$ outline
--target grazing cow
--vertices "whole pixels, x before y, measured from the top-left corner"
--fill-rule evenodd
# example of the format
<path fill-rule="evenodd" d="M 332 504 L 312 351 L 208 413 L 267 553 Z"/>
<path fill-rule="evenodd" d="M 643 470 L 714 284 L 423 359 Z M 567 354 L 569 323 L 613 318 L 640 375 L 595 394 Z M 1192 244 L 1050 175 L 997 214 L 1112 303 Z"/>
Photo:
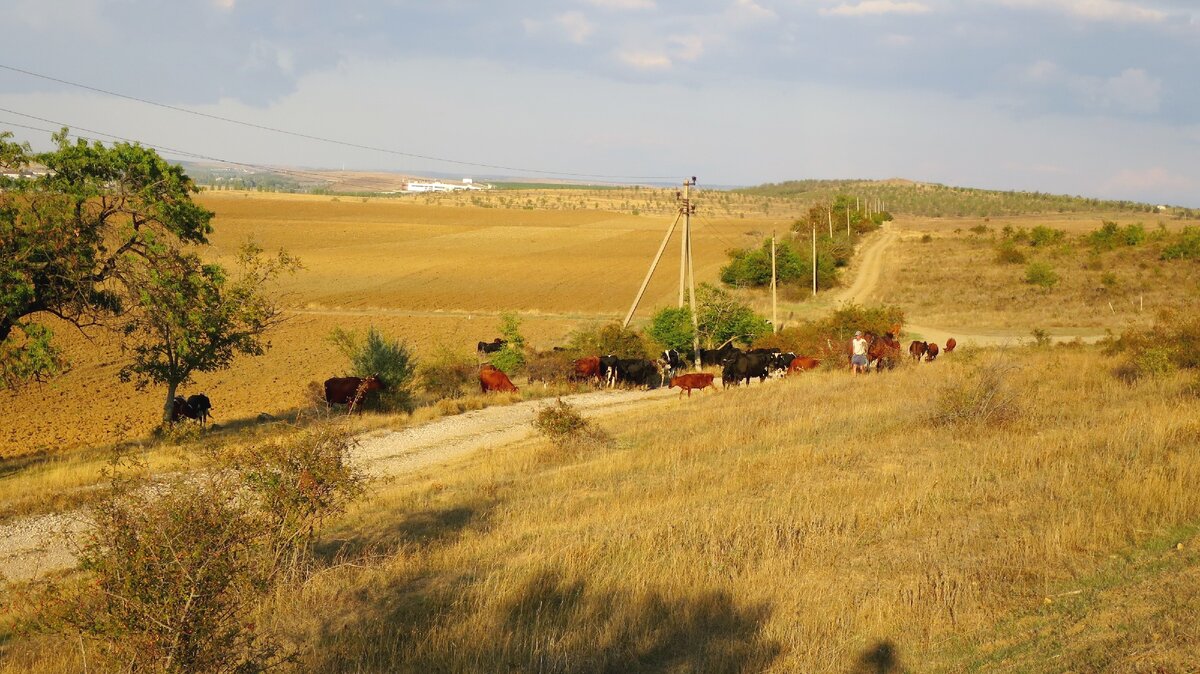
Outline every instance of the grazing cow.
<path fill-rule="evenodd" d="M 689 398 L 692 389 L 697 389 L 701 390 L 708 387 L 713 387 L 714 374 L 709 373 L 692 373 L 671 377 L 668 388 L 680 387 L 680 397 L 686 390 Z"/>
<path fill-rule="evenodd" d="M 635 386 L 645 386 L 652 389 L 657 388 L 664 382 L 658 362 L 646 359 L 618 359 L 615 369 L 617 381 L 631 384 Z"/>
<path fill-rule="evenodd" d="M 478 342 L 477 351 L 484 354 L 490 354 L 498 352 L 505 346 L 507 342 L 500 338 L 496 338 L 491 342 Z"/>
<path fill-rule="evenodd" d="M 386 386 L 376 373 L 366 378 L 354 377 L 330 378 L 324 382 L 325 399 L 328 405 L 342 404 L 356 407 L 367 393 L 380 390 L 386 390 Z"/>
<path fill-rule="evenodd" d="M 797 374 L 809 370 L 813 370 L 820 366 L 821 361 L 808 356 L 797 356 L 791 363 L 788 369 L 788 375 Z"/>
<path fill-rule="evenodd" d="M 519 392 L 519 389 L 515 386 L 504 372 L 491 365 L 484 365 L 480 370 L 479 375 L 479 379 L 481 390 L 485 394 L 491 392 Z"/>
<path fill-rule="evenodd" d="M 723 368 L 722 378 L 724 387 L 727 388 L 732 385 L 738 385 L 743 381 L 748 385 L 751 378 L 757 377 L 763 383 L 769 375 L 769 369 L 774 354 L 768 353 L 750 354 L 739 354 L 727 360 Z"/>
<path fill-rule="evenodd" d="M 935 360 L 939 354 L 939 346 L 935 343 L 930 342 L 927 346 L 926 355 L 926 361 L 931 362 Z"/>
<path fill-rule="evenodd" d="M 211 404 L 207 396 L 203 394 L 195 394 L 186 398 L 178 395 L 172 399 L 171 423 L 177 422 L 184 418 L 192 419 L 199 421 L 202 428 L 204 427 L 210 414 Z"/>
<path fill-rule="evenodd" d="M 685 369 L 687 364 L 683 359 L 679 351 L 672 349 L 667 349 L 660 354 L 658 361 L 665 377 L 669 379 L 678 372 Z"/>
<path fill-rule="evenodd" d="M 620 359 L 612 353 L 604 356 L 599 357 L 599 375 L 602 381 L 607 387 L 612 388 L 616 383 L 618 374 L 617 370 L 617 366 Z"/>
<path fill-rule="evenodd" d="M 909 350 L 911 357 L 919 363 L 927 351 L 928 346 L 927 342 L 914 340 L 910 343 Z"/>
<path fill-rule="evenodd" d="M 577 381 L 598 380 L 600 375 L 600 358 L 596 356 L 591 356 L 576 360 L 574 363 L 574 370 L 571 378 Z"/>
<path fill-rule="evenodd" d="M 700 357 L 702 366 L 714 366 L 723 365 L 729 358 L 742 353 L 739 349 L 730 343 L 727 343 L 718 349 L 701 349 Z"/>
<path fill-rule="evenodd" d="M 946 341 L 943 351 L 946 353 L 952 353 L 956 347 L 957 343 L 955 339 L 952 337 Z"/>

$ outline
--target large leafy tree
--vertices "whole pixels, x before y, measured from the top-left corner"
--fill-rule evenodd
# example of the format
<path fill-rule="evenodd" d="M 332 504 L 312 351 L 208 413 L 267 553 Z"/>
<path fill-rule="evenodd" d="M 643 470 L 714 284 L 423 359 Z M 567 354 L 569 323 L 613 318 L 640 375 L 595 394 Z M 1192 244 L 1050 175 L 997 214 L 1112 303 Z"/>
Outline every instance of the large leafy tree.
<path fill-rule="evenodd" d="M 299 261 L 282 251 L 273 257 L 267 256 L 255 244 L 247 244 L 239 251 L 236 277 L 232 277 L 219 265 L 205 263 L 193 252 L 171 251 L 159 257 L 154 265 L 131 271 L 127 279 L 133 304 L 123 327 L 132 361 L 121 370 L 120 377 L 126 381 L 133 380 L 139 389 L 154 384 L 166 385 L 163 421 L 170 421 L 173 400 L 179 385 L 189 382 L 195 372 L 209 372 L 227 368 L 238 354 L 261 355 L 269 345 L 265 340 L 265 332 L 280 320 L 280 310 L 274 299 L 263 290 L 282 274 L 298 269 Z"/>
<path fill-rule="evenodd" d="M 51 314 L 83 330 L 121 312 L 121 299 L 133 269 L 154 264 L 176 244 L 207 243 L 212 213 L 193 202 L 191 196 L 198 189 L 181 169 L 162 160 L 154 151 L 135 144 L 117 143 L 109 147 L 81 140 L 71 142 L 65 129 L 53 137 L 58 147 L 46 153 L 32 153 L 28 145 L 12 143 L 10 133 L 0 133 L 0 168 L 5 173 L 25 173 L 35 166 L 46 169 L 35 177 L 0 178 L 0 373 L 8 386 L 54 373 L 63 363 L 42 317 Z"/>

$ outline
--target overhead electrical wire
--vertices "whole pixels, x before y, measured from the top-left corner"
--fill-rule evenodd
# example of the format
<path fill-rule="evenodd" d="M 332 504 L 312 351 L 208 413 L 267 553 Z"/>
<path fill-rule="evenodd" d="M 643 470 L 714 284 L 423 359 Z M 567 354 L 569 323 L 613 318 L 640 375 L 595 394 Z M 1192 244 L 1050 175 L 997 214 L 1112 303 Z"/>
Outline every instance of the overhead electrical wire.
<path fill-rule="evenodd" d="M 172 105 L 63 79 L 0 63 L 1 69 L 85 90 L 177 112 L 279 134 L 347 147 L 415 159 L 473 167 L 549 176 L 614 180 L 674 180 L 677 176 L 645 176 L 598 174 L 528 168 L 453 159 L 408 152 L 336 139 L 274 127 Z"/>

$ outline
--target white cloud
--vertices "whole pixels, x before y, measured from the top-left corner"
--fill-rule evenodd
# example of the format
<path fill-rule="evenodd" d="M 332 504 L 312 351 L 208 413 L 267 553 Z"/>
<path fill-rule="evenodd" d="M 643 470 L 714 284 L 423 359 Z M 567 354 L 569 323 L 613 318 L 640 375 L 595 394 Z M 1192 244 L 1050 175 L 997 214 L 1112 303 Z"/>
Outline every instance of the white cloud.
<path fill-rule="evenodd" d="M 1187 191 L 1194 190 L 1197 185 L 1196 181 L 1187 177 L 1172 172 L 1162 167 L 1154 167 L 1135 171 L 1131 169 L 1122 170 L 1105 183 L 1104 190 L 1117 193 L 1160 192 L 1165 190 L 1176 191 Z"/>
<path fill-rule="evenodd" d="M 669 41 L 677 58 L 684 61 L 693 61 L 699 58 L 704 52 L 704 43 L 701 37 L 696 35 L 687 35 L 685 36 L 672 36 Z"/>
<path fill-rule="evenodd" d="M 731 10 L 740 18 L 748 18 L 752 20 L 759 20 L 774 19 L 778 16 L 776 12 L 759 4 L 754 0 L 738 0 Z"/>
<path fill-rule="evenodd" d="M 643 10 L 656 8 L 656 4 L 654 0 L 586 0 L 592 5 L 606 9 L 615 10 Z"/>
<path fill-rule="evenodd" d="M 820 9 L 820 13 L 824 15 L 849 16 L 861 16 L 891 14 L 923 14 L 932 10 L 929 6 L 921 2 L 905 0 L 864 0 L 856 4 L 843 3 L 831 8 Z"/>
<path fill-rule="evenodd" d="M 638 70 L 650 71 L 655 70 L 666 70 L 671 68 L 673 64 L 670 58 L 663 53 L 640 50 L 625 50 L 618 53 L 618 58 L 625 64 Z"/>
<path fill-rule="evenodd" d="M 1088 109 L 1143 114 L 1157 113 L 1161 106 L 1163 84 L 1161 79 L 1152 76 L 1141 68 L 1128 68 L 1111 77 L 1082 75 L 1066 71 L 1054 62 L 1043 60 L 1031 64 L 1020 73 L 1019 80 L 1025 84 L 1048 90 L 1061 89 L 1067 92 L 1079 103 Z"/>
<path fill-rule="evenodd" d="M 235 6 L 237 0 L 213 0 L 214 5 L 220 9 L 225 10 L 232 10 Z"/>
<path fill-rule="evenodd" d="M 1124 0 L 997 0 L 1000 4 L 1009 7 L 1037 9 L 1055 11 L 1086 20 L 1097 21 L 1132 22 L 1151 23 L 1160 22 L 1167 18 L 1167 13 L 1147 6 L 1143 3 Z"/>
<path fill-rule="evenodd" d="M 1081 98 L 1091 103 L 1093 107 L 1145 114 L 1158 112 L 1161 102 L 1162 81 L 1149 75 L 1142 69 L 1126 69 L 1116 76 L 1107 78 L 1093 77 L 1084 77 L 1074 78 L 1070 83 L 1071 89 Z"/>
<path fill-rule="evenodd" d="M 576 44 L 580 44 L 584 43 L 594 30 L 593 26 L 583 14 L 579 12 L 568 12 L 555 17 L 554 21 L 566 36 L 568 40 Z"/>
<path fill-rule="evenodd" d="M 883 43 L 888 46 L 901 48 L 910 46 L 915 42 L 915 38 L 911 35 L 897 34 L 888 34 L 883 39 Z"/>

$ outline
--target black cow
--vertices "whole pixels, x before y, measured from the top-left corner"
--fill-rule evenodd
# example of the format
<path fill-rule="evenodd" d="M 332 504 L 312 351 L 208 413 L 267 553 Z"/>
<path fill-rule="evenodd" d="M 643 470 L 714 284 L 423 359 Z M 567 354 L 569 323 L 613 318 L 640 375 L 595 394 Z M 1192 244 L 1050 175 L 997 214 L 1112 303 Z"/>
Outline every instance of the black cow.
<path fill-rule="evenodd" d="M 212 408 L 209 398 L 204 394 L 194 394 L 186 398 L 182 396 L 175 396 L 172 402 L 171 422 L 173 423 L 186 418 L 200 421 L 201 428 L 205 426 Z"/>
<path fill-rule="evenodd" d="M 658 361 L 661 366 L 664 376 L 668 380 L 687 367 L 687 363 L 683 359 L 679 351 L 672 349 L 667 349 L 660 354 Z"/>
<path fill-rule="evenodd" d="M 616 356 L 612 354 L 599 357 L 599 375 L 602 382 L 610 388 L 614 386 L 617 380 L 618 371 L 617 366 L 620 359 Z"/>
<path fill-rule="evenodd" d="M 769 375 L 769 370 L 772 364 L 774 354 L 768 353 L 754 353 L 750 354 L 740 354 L 726 361 L 722 373 L 723 386 L 727 388 L 732 385 L 738 385 L 743 381 L 748 385 L 751 378 L 758 377 L 762 383 Z"/>
<path fill-rule="evenodd" d="M 506 340 L 500 338 L 496 338 L 491 342 L 478 342 L 477 351 L 481 353 L 488 354 L 499 352 L 506 344 Z"/>
<path fill-rule="evenodd" d="M 638 386 L 645 386 L 652 389 L 660 387 L 664 381 L 659 365 L 654 361 L 646 359 L 619 359 L 616 366 L 616 377 L 618 381 Z"/>
<path fill-rule="evenodd" d="M 718 349 L 701 349 L 701 362 L 702 366 L 710 366 L 723 365 L 729 358 L 742 353 L 738 348 L 728 343 Z"/>

